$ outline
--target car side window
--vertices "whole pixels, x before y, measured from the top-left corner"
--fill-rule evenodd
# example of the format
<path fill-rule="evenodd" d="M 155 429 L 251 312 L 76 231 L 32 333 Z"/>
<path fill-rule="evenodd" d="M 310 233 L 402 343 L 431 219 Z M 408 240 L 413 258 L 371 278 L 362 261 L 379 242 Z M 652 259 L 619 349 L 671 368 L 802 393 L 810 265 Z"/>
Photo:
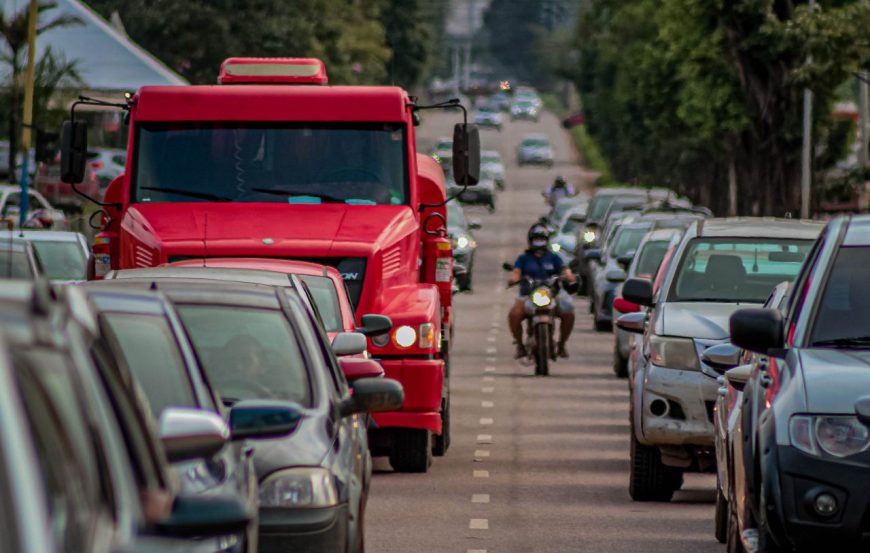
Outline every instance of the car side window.
<path fill-rule="evenodd" d="M 316 342 L 322 356 L 323 361 L 330 375 L 331 390 L 334 391 L 338 398 L 342 398 L 348 395 L 348 385 L 343 373 L 340 368 L 330 345 L 328 338 L 321 325 L 319 325 L 312 314 L 306 310 L 302 310 L 306 312 L 304 315 L 310 323 L 314 331 Z"/>
<path fill-rule="evenodd" d="M 821 252 L 824 248 L 826 237 L 826 230 L 816 241 L 808 254 L 804 264 L 801 269 L 793 285 L 789 291 L 785 318 L 789 337 L 791 336 L 793 327 L 803 305 L 809 287 L 818 264 Z"/>

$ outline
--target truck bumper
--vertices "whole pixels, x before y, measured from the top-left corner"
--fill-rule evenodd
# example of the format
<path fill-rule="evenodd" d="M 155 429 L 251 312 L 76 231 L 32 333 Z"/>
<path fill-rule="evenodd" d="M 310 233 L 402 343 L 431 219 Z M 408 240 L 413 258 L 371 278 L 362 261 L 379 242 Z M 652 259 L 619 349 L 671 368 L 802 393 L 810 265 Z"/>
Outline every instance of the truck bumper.
<path fill-rule="evenodd" d="M 405 398 L 402 410 L 382 413 L 375 413 L 373 417 L 377 427 L 383 429 L 393 427 L 427 429 L 439 435 L 442 431 L 440 411 L 444 388 L 444 361 L 439 359 L 434 360 L 422 359 L 383 359 L 379 360 L 385 371 L 385 377 L 397 380 L 402 384 L 405 392 Z"/>

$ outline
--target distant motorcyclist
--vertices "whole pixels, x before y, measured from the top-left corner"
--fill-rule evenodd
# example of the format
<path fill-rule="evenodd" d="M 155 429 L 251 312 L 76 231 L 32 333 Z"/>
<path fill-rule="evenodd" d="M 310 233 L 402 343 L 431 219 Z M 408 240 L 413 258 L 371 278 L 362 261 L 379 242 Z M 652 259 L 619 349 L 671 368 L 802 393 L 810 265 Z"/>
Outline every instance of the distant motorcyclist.
<path fill-rule="evenodd" d="M 549 230 L 544 226 L 536 223 L 528 231 L 528 249 L 516 259 L 508 283 L 510 285 L 518 284 L 524 277 L 534 280 L 544 280 L 557 275 L 570 285 L 576 284 L 576 277 L 557 255 L 549 250 Z M 523 342 L 523 321 L 526 315 L 534 312 L 534 306 L 528 296 L 528 290 L 520 290 L 519 296 L 509 313 L 508 321 L 516 346 L 516 358 L 526 357 L 527 352 Z M 560 329 L 556 355 L 563 358 L 568 357 L 565 345 L 574 325 L 575 317 L 572 299 L 565 289 L 561 289 L 557 297 L 557 315 L 560 319 Z"/>
<path fill-rule="evenodd" d="M 558 201 L 567 197 L 575 196 L 577 192 L 566 180 L 563 176 L 560 175 L 555 178 L 553 183 L 543 194 L 550 206 L 555 206 Z"/>

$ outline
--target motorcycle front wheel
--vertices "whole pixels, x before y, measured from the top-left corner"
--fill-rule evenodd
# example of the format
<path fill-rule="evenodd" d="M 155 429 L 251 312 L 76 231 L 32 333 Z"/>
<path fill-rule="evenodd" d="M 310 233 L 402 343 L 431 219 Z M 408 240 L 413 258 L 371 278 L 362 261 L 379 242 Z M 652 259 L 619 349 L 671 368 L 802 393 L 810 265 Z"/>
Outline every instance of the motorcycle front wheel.
<path fill-rule="evenodd" d="M 547 376 L 549 373 L 549 365 L 551 345 L 550 332 L 550 326 L 545 323 L 539 323 L 535 328 L 535 340 L 536 344 L 535 353 L 535 374 L 541 376 Z"/>

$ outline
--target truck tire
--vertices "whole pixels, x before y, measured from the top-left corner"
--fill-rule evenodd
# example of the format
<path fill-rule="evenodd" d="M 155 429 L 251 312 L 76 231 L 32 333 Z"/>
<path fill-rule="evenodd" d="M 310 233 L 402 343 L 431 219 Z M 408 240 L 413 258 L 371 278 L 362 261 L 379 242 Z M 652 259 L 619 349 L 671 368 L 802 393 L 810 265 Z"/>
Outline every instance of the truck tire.
<path fill-rule="evenodd" d="M 627 378 L 628 374 L 628 360 L 622 357 L 619 351 L 618 343 L 615 343 L 614 347 L 614 351 L 613 358 L 614 358 L 613 367 L 615 375 L 620 378 Z"/>
<path fill-rule="evenodd" d="M 549 362 L 551 349 L 549 325 L 540 322 L 535 329 L 535 363 L 536 369 L 535 374 L 541 376 L 548 376 L 549 372 Z"/>
<path fill-rule="evenodd" d="M 433 435 L 433 445 L 432 452 L 434 456 L 444 456 L 450 445 L 450 397 L 448 392 L 447 397 L 442 402 L 441 416 L 442 420 L 442 435 Z"/>
<path fill-rule="evenodd" d="M 432 461 L 432 443 L 430 431 L 421 429 L 400 428 L 394 430 L 394 438 L 389 457 L 390 463 L 396 472 L 409 473 L 426 473 Z"/>
<path fill-rule="evenodd" d="M 643 502 L 653 501 L 660 502 L 666 502 L 670 501 L 674 493 L 682 484 L 682 470 L 662 464 L 660 452 L 657 448 L 644 445 L 639 443 L 632 429 L 629 494 L 634 501 Z"/>

